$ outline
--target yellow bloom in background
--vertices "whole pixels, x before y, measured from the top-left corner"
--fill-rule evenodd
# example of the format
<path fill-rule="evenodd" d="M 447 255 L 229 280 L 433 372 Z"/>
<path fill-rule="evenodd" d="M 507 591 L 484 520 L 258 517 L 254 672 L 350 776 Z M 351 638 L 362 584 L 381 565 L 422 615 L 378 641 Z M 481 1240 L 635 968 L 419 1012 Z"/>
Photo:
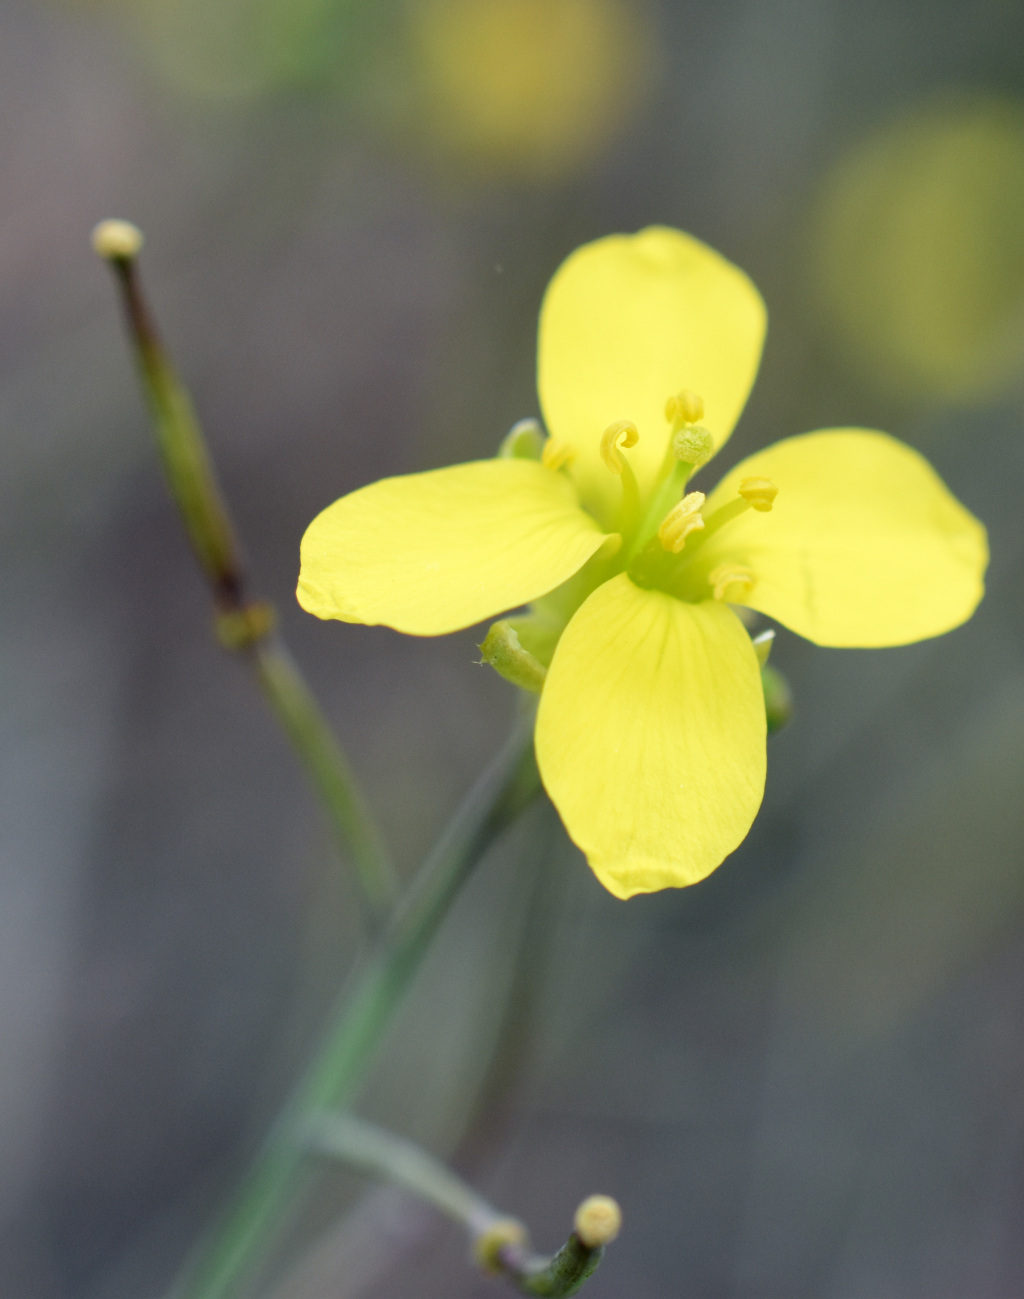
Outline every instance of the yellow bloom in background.
<path fill-rule="evenodd" d="M 646 2 L 617 0 L 406 0 L 404 44 L 394 53 L 392 118 L 416 149 L 479 177 L 544 181 L 584 167 L 617 137 L 637 105 L 658 78 L 659 60 Z"/>
<path fill-rule="evenodd" d="M 968 618 L 982 596 L 986 534 L 918 453 L 883 433 L 856 429 L 825 430 L 782 441 L 741 463 L 707 496 L 688 481 L 726 441 L 745 403 L 758 367 L 765 328 L 764 303 L 745 275 L 702 243 L 673 229 L 654 228 L 587 244 L 566 259 L 547 290 L 539 320 L 539 396 L 549 435 L 545 441 L 528 427 L 514 430 L 496 459 L 380 481 L 342 498 L 314 519 L 303 540 L 298 601 L 318 617 L 389 626 L 415 636 L 447 633 L 532 602 L 529 613 L 493 627 L 484 652 L 507 676 L 542 687 L 536 730 L 537 760 L 546 789 L 601 882 L 619 897 L 698 882 L 744 839 L 761 802 L 765 773 L 765 710 L 757 652 L 732 604 L 754 608 L 822 646 L 899 645 L 945 632 Z"/>
<path fill-rule="evenodd" d="M 1024 354 L 1024 103 L 1010 98 L 948 96 L 919 104 L 883 125 L 839 159 L 826 177 L 817 207 L 811 250 L 813 274 L 825 309 L 867 377 L 880 386 L 912 396 L 962 401 L 994 396 L 1019 381 Z"/>

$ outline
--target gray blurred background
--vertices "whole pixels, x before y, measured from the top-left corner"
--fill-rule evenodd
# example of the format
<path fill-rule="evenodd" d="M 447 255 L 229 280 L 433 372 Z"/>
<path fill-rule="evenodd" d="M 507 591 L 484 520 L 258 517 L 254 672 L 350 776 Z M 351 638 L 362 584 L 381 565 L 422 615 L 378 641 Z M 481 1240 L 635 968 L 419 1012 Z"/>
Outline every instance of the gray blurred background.
<path fill-rule="evenodd" d="M 796 719 L 770 743 L 767 800 L 748 842 L 700 887 L 619 903 L 600 889 L 546 807 L 537 807 L 481 868 L 443 931 L 368 1087 L 361 1110 L 440 1152 L 553 1248 L 589 1191 L 619 1196 L 627 1227 L 586 1293 L 652 1299 L 1010 1299 L 1024 1293 L 1024 541 L 1024 9 L 1008 0 L 650 0 L 0 0 L 0 683 L 0 1185 L 0 1292 L 12 1299 L 144 1299 L 161 1293 L 265 1130 L 359 947 L 354 902 L 293 760 L 244 672 L 213 643 L 206 597 L 163 489 L 106 274 L 87 247 L 96 220 L 123 215 L 147 231 L 144 270 L 169 339 L 194 390 L 243 533 L 256 589 L 279 603 L 286 632 L 342 733 L 407 876 L 509 725 L 512 689 L 475 663 L 474 632 L 430 642 L 305 618 L 292 601 L 300 534 L 320 507 L 374 477 L 490 454 L 512 421 L 534 413 L 535 317 L 546 279 L 579 242 L 660 221 L 695 232 L 748 270 L 767 298 L 771 323 L 760 379 L 722 467 L 775 437 L 827 425 L 882 426 L 920 448 L 991 531 L 990 592 L 971 624 L 938 641 L 886 652 L 819 651 L 782 631 L 772 659 L 793 681 Z M 501 1289 L 471 1272 L 459 1234 L 402 1195 L 329 1171 L 259 1291 L 286 1299 L 490 1295 Z"/>

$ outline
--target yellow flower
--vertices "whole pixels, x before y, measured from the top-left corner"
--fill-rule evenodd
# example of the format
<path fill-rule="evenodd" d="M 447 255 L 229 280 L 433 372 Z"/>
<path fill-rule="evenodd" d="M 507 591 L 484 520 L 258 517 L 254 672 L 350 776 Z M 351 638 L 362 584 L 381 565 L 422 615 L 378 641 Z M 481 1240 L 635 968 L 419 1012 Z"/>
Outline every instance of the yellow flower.
<path fill-rule="evenodd" d="M 784 440 L 738 464 L 709 495 L 689 489 L 689 477 L 724 444 L 741 412 L 758 368 L 765 326 L 764 304 L 748 277 L 705 245 L 671 228 L 650 228 L 634 236 L 612 236 L 580 248 L 556 271 L 540 316 L 538 383 L 549 440 L 514 431 L 499 458 L 381 481 L 346 496 L 315 518 L 303 539 L 298 601 L 318 617 L 389 626 L 415 636 L 447 633 L 532 602 L 532 611 L 491 632 L 542 686 L 535 746 L 544 786 L 601 882 L 619 897 L 700 881 L 742 841 L 761 803 L 765 774 L 765 710 L 756 649 L 730 602 L 754 608 L 822 646 L 900 645 L 945 632 L 968 618 L 982 596 L 986 534 L 917 452 L 881 432 L 834 428 Z"/>

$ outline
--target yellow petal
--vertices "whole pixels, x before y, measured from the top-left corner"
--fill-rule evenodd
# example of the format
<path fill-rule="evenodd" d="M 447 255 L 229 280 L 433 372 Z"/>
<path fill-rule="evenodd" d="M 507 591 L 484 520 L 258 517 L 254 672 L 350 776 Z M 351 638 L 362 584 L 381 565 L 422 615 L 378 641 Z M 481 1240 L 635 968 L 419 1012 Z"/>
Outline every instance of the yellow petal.
<path fill-rule="evenodd" d="M 705 424 L 719 448 L 730 434 L 748 396 L 759 364 L 766 319 L 762 298 L 745 274 L 698 240 L 670 228 L 652 227 L 633 236 L 613 235 L 581 247 L 562 264 L 547 289 L 540 316 L 538 383 L 541 403 L 550 434 L 574 447 L 578 455 L 571 468 L 587 502 L 606 500 L 617 487 L 599 455 L 600 438 L 607 426 L 618 420 L 632 420 L 640 433 L 640 444 L 627 453 L 642 490 L 650 484 L 661 463 L 669 433 L 665 412 L 666 400 L 685 388 L 703 399 Z"/>
<path fill-rule="evenodd" d="M 687 604 L 658 591 L 639 589 L 622 573 L 597 589 L 578 610 L 560 640 L 541 696 L 536 735 L 537 756 L 542 779 L 567 828 L 603 884 L 618 897 L 692 884 L 708 875 L 744 838 L 761 802 L 765 776 L 765 711 L 756 656 L 749 637 L 732 610 L 718 603 Z"/>
<path fill-rule="evenodd" d="M 904 644 L 943 633 L 968 619 L 981 598 L 988 554 L 985 529 L 952 495 L 922 455 L 888 435 L 868 430 L 841 429 L 821 431 L 784 440 L 745 460 L 725 478 L 706 501 L 705 516 L 734 498 L 742 478 L 768 477 L 779 489 L 770 513 L 750 511 L 723 527 L 700 548 L 698 565 L 706 572 L 722 561 L 749 567 L 757 579 L 751 595 L 742 601 L 816 643 L 829 646 L 862 647 Z"/>
<path fill-rule="evenodd" d="M 579 508 L 576 490 L 568 478 L 529 460 L 507 459 L 474 462 L 419 474 L 381 480 L 340 499 L 315 518 L 302 540 L 298 599 L 303 608 L 317 616 L 373 625 L 383 624 L 409 634 L 438 635 L 465 627 L 543 595 L 573 574 L 598 550 L 606 538 L 592 518 Z"/>

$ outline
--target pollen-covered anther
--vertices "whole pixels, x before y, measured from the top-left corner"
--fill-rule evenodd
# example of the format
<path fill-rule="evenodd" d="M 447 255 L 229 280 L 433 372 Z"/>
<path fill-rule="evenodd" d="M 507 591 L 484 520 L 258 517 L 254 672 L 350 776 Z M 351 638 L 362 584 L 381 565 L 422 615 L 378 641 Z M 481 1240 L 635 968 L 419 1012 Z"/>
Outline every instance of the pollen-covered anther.
<path fill-rule="evenodd" d="M 576 457 L 575 449 L 570 445 L 562 441 L 552 438 L 548 438 L 543 447 L 541 455 L 541 463 L 546 468 L 556 471 L 571 463 Z"/>
<path fill-rule="evenodd" d="M 658 538 L 665 550 L 676 555 L 682 551 L 690 534 L 703 529 L 705 525 L 703 517 L 700 511 L 705 501 L 705 494 L 698 491 L 687 494 L 665 517 L 658 530 Z"/>
<path fill-rule="evenodd" d="M 622 476 L 627 466 L 621 448 L 630 448 L 639 442 L 639 434 L 634 422 L 627 420 L 620 420 L 610 425 L 602 435 L 600 445 L 600 454 L 606 466 L 617 476 Z"/>
<path fill-rule="evenodd" d="M 696 423 L 704 417 L 704 404 L 702 398 L 691 391 L 683 389 L 677 394 L 668 398 L 665 410 L 666 417 L 675 427 Z"/>
<path fill-rule="evenodd" d="M 741 604 L 752 592 L 756 584 L 756 578 L 751 568 L 731 563 L 722 563 L 711 570 L 707 578 L 715 600 Z"/>
<path fill-rule="evenodd" d="M 779 489 L 772 480 L 762 477 L 752 477 L 741 480 L 738 490 L 740 496 L 759 512 L 767 512 L 771 511 L 774 501 L 778 494 Z"/>

